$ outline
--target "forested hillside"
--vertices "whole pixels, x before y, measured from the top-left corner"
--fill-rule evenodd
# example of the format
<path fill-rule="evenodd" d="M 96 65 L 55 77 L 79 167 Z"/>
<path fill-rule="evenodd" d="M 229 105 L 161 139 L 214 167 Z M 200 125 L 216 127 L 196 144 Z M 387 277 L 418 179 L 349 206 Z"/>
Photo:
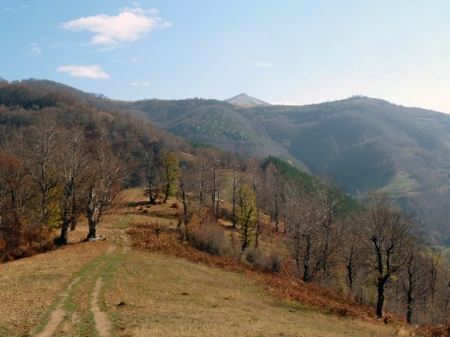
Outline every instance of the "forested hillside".
<path fill-rule="evenodd" d="M 333 175 L 344 186 L 347 193 L 357 197 L 365 194 L 368 189 L 381 189 L 397 200 L 397 204 L 418 218 L 423 236 L 436 245 L 448 245 L 450 232 L 447 222 L 450 197 L 450 180 L 449 176 L 450 158 L 448 147 L 450 140 L 450 116 L 437 112 L 394 105 L 382 100 L 363 97 L 354 97 L 345 100 L 307 106 L 270 106 L 240 107 L 218 101 L 201 99 L 174 101 L 153 100 L 122 104 L 120 108 L 142 112 L 160 127 L 192 141 L 207 143 L 250 154 L 277 156 L 291 161 L 299 167 L 314 173 Z"/>

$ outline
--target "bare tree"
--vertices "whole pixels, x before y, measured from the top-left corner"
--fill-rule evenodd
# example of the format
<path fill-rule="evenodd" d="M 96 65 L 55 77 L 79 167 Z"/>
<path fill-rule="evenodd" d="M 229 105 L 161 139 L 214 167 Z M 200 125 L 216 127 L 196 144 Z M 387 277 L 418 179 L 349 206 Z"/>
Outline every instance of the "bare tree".
<path fill-rule="evenodd" d="M 343 193 L 336 186 L 334 179 L 323 177 L 312 182 L 312 195 L 316 202 L 316 204 L 322 214 L 320 224 L 321 237 L 320 244 L 320 252 L 317 265 L 322 271 L 325 283 L 325 287 L 329 285 L 331 262 L 331 256 L 335 253 L 339 246 L 338 233 L 336 225 L 336 220 L 341 211 L 345 201 L 343 197 Z"/>
<path fill-rule="evenodd" d="M 178 200 L 182 202 L 183 208 L 183 215 L 184 235 L 184 239 L 186 242 L 189 238 L 189 224 L 191 217 L 191 215 L 188 209 L 188 208 L 191 204 L 187 199 L 187 191 L 185 181 L 183 176 L 183 172 L 181 169 L 179 180 L 179 186 L 181 194 L 178 199 Z"/>
<path fill-rule="evenodd" d="M 59 175 L 56 169 L 56 143 L 57 145 L 56 121 L 45 115 L 30 131 L 30 140 L 31 144 L 30 148 L 31 168 L 33 175 L 36 188 L 40 196 L 40 209 L 41 213 L 40 220 L 42 224 L 49 225 L 50 220 L 54 212 L 50 207 L 56 196 L 53 192 L 57 185 Z"/>
<path fill-rule="evenodd" d="M 318 258 L 320 237 L 320 228 L 322 216 L 320 210 L 312 199 L 306 199 L 298 203 L 296 208 L 295 221 L 293 222 L 294 254 L 298 274 L 301 267 L 303 271 L 302 281 L 306 282 L 311 282 L 319 268 Z"/>
<path fill-rule="evenodd" d="M 345 263 L 347 283 L 350 289 L 350 293 L 354 292 L 356 280 L 361 273 L 364 264 L 363 258 L 364 246 L 361 241 L 361 237 L 359 223 L 355 217 L 347 218 L 341 225 L 341 240 L 339 240 L 340 244 L 340 252 L 344 259 Z"/>
<path fill-rule="evenodd" d="M 204 220 L 204 208 L 207 201 L 207 196 L 210 191 L 211 187 L 211 178 L 208 158 L 205 154 L 200 154 L 197 160 L 192 165 L 189 170 L 189 174 L 192 178 L 193 184 L 194 185 L 192 189 L 194 191 L 196 198 L 198 202 L 198 206 L 196 214 L 203 225 Z"/>
<path fill-rule="evenodd" d="M 422 256 L 421 247 L 412 240 L 406 250 L 407 254 L 404 268 L 399 278 L 405 298 L 406 310 L 406 320 L 410 325 L 412 322 L 414 308 L 414 304 L 417 298 L 425 296 L 426 290 L 426 275 L 425 262 Z"/>
<path fill-rule="evenodd" d="M 155 150 L 155 146 L 152 144 L 145 144 L 141 142 L 141 162 L 144 175 L 147 186 L 146 194 L 148 195 L 149 199 L 149 203 L 153 205 L 156 204 L 156 191 L 158 184 L 159 177 L 158 172 L 158 165 L 157 156 Z"/>
<path fill-rule="evenodd" d="M 408 246 L 411 238 L 410 233 L 412 225 L 411 221 L 399 210 L 393 207 L 391 202 L 386 193 L 374 192 L 369 192 L 365 204 L 365 210 L 361 216 L 361 225 L 365 231 L 368 254 L 369 261 L 373 268 L 377 290 L 377 298 L 376 313 L 379 318 L 383 318 L 383 308 L 385 301 L 385 289 L 388 282 L 394 274 L 398 272 L 405 263 L 405 259 L 408 255 Z"/>
<path fill-rule="evenodd" d="M 83 176 L 88 164 L 88 159 L 89 149 L 86 142 L 83 127 L 75 126 L 70 129 L 61 130 L 59 149 L 59 156 L 60 172 L 62 183 L 62 194 L 60 198 L 60 210 L 62 222 L 61 233 L 58 241 L 61 244 L 67 244 L 69 225 L 73 231 L 76 227 L 76 221 L 78 210 L 78 201 L 77 192 L 81 187 L 82 182 L 87 178 Z"/>
<path fill-rule="evenodd" d="M 216 222 L 219 218 L 219 215 L 221 199 L 221 195 L 225 187 L 225 178 L 222 171 L 220 169 L 220 160 L 217 154 L 213 154 L 210 156 L 211 174 L 211 188 L 210 192 L 211 198 L 212 213 L 216 220 Z"/>
<path fill-rule="evenodd" d="M 254 197 L 255 201 L 256 212 L 255 235 L 255 248 L 257 248 L 259 244 L 259 238 L 262 232 L 261 223 L 259 217 L 259 206 L 260 202 L 259 201 L 260 196 L 261 180 L 262 172 L 261 168 L 259 164 L 259 159 L 253 158 L 248 161 L 247 166 L 248 180 L 253 192 Z"/>
<path fill-rule="evenodd" d="M 113 152 L 103 134 L 100 140 L 93 145 L 93 156 L 90 162 L 90 178 L 86 185 L 85 194 L 86 203 L 85 212 L 88 221 L 89 231 L 87 239 L 95 239 L 97 236 L 97 226 L 100 221 L 103 214 L 112 204 L 115 198 L 120 191 L 122 186 L 124 175 L 124 162 L 117 157 Z"/>

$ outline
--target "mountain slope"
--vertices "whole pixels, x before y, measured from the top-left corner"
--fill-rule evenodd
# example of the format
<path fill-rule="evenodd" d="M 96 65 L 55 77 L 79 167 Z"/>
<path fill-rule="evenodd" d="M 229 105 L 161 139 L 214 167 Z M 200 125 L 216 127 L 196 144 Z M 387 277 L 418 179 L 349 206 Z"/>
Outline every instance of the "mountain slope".
<path fill-rule="evenodd" d="M 306 168 L 302 163 L 288 154 L 285 148 L 268 137 L 264 129 L 257 128 L 247 117 L 245 109 L 242 110 L 231 104 L 217 100 L 195 99 L 181 100 L 160 100 L 156 99 L 133 102 L 113 102 L 118 107 L 149 119 L 161 128 L 193 142 L 204 143 L 230 150 L 235 150 L 251 155 L 256 155 L 264 157 L 274 154 L 291 160 L 301 167 Z"/>

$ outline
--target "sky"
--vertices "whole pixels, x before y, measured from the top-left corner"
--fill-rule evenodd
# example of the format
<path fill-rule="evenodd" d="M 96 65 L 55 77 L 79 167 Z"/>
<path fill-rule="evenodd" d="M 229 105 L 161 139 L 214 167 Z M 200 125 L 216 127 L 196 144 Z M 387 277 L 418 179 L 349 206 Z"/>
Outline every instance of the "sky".
<path fill-rule="evenodd" d="M 222 100 L 244 93 L 270 103 L 303 105 L 344 99 L 354 95 L 361 95 L 383 99 L 396 104 L 430 109 L 450 114 L 450 1 L 446 0 L 327 0 L 154 0 L 129 1 L 115 0 L 0 0 L 0 76 L 9 82 L 31 78 L 52 80 L 89 92 L 103 94 L 110 98 L 119 100 L 209 98 Z"/>

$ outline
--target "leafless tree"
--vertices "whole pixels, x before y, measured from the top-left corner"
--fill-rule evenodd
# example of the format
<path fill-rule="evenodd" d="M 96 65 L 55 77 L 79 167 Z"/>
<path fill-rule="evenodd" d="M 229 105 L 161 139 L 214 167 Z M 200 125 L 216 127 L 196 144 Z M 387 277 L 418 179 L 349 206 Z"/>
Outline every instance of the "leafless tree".
<path fill-rule="evenodd" d="M 156 204 L 156 191 L 158 184 L 159 179 L 158 170 L 158 164 L 157 157 L 154 144 L 148 144 L 140 142 L 141 155 L 140 157 L 143 173 L 147 186 L 146 194 L 148 194 L 149 199 L 149 203 L 153 205 Z"/>
<path fill-rule="evenodd" d="M 78 197 L 77 193 L 81 188 L 82 183 L 87 179 L 85 172 L 88 164 L 89 156 L 89 148 L 86 141 L 83 128 L 80 126 L 74 126 L 69 129 L 63 129 L 60 133 L 60 139 L 58 148 L 59 158 L 58 162 L 60 166 L 59 170 L 62 182 L 62 191 L 60 199 L 60 210 L 62 222 L 61 233 L 59 239 L 60 244 L 67 244 L 69 225 L 73 231 L 76 227 L 76 223 L 78 214 Z"/>
<path fill-rule="evenodd" d="M 255 235 L 255 243 L 254 245 L 256 249 L 259 244 L 259 238 L 262 232 L 261 222 L 259 216 L 260 216 L 259 212 L 260 206 L 260 193 L 262 176 L 262 172 L 258 158 L 251 158 L 247 163 L 247 173 L 248 177 L 247 179 L 252 189 L 255 201 L 256 212 Z"/>
<path fill-rule="evenodd" d="M 407 255 L 406 258 L 405 265 L 399 277 L 400 284 L 404 294 L 406 307 L 406 320 L 411 325 L 413 316 L 415 302 L 419 298 L 425 296 L 427 290 L 426 283 L 426 269 L 425 267 L 426 263 L 420 246 L 412 240 L 406 250 Z"/>
<path fill-rule="evenodd" d="M 399 210 L 393 207 L 391 201 L 386 193 L 376 192 L 369 192 L 365 202 L 365 210 L 361 216 L 361 225 L 365 233 L 365 240 L 367 247 L 369 263 L 373 266 L 373 270 L 377 289 L 377 298 L 376 313 L 379 318 L 383 318 L 383 308 L 385 301 L 385 289 L 388 282 L 400 269 L 406 262 L 406 258 L 408 255 L 408 249 L 411 238 L 410 232 L 412 227 L 412 222 Z"/>
<path fill-rule="evenodd" d="M 336 186 L 334 179 L 323 177 L 312 182 L 312 195 L 321 214 L 320 229 L 321 234 L 320 247 L 320 251 L 317 263 L 323 274 L 325 286 L 329 285 L 331 262 L 331 258 L 338 248 L 340 240 L 338 240 L 339 233 L 337 230 L 336 222 L 337 218 L 340 214 L 345 201 L 343 197 L 343 193 Z"/>
<path fill-rule="evenodd" d="M 123 183 L 125 169 L 124 165 L 124 161 L 119 159 L 113 152 L 110 145 L 102 133 L 99 140 L 93 144 L 93 155 L 90 161 L 90 178 L 86 184 L 85 193 L 86 204 L 85 209 L 85 214 L 88 221 L 89 231 L 87 239 L 95 239 L 97 236 L 97 226 L 106 210 L 111 206 L 115 198 L 120 191 Z"/>
<path fill-rule="evenodd" d="M 210 192 L 211 198 L 212 213 L 216 220 L 216 222 L 219 218 L 220 207 L 221 199 L 221 195 L 225 187 L 225 178 L 221 169 L 219 156 L 214 153 L 209 157 L 209 162 L 211 166 L 211 188 Z"/>
<path fill-rule="evenodd" d="M 30 168 L 33 173 L 34 180 L 36 188 L 40 196 L 40 211 L 41 213 L 40 220 L 43 225 L 48 225 L 52 216 L 54 215 L 50 207 L 56 196 L 53 192 L 57 185 L 59 175 L 56 168 L 56 155 L 57 133 L 56 121 L 48 116 L 44 116 L 35 126 L 31 128 L 29 137 L 30 141 L 30 152 L 29 156 L 31 160 Z"/>

